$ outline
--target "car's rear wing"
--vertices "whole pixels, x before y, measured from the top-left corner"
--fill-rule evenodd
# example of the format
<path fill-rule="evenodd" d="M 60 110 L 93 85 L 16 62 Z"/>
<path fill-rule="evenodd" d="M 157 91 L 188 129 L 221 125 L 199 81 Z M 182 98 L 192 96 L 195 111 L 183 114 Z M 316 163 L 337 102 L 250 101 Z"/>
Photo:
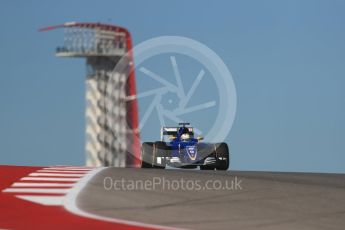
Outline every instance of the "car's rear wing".
<path fill-rule="evenodd" d="M 172 136 L 170 135 L 176 136 L 179 128 L 181 127 L 162 127 L 161 130 L 161 141 L 163 141 L 165 135 L 167 135 Z M 194 132 L 193 127 L 185 127 L 189 129 L 188 130 L 190 134 L 190 135 L 194 135 Z"/>

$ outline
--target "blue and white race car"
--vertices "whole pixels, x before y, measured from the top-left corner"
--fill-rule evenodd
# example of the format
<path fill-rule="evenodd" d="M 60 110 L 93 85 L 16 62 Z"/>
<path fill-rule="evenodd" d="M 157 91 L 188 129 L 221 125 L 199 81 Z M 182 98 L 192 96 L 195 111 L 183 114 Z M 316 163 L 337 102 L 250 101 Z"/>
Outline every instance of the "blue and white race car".
<path fill-rule="evenodd" d="M 161 141 L 151 142 L 146 142 L 142 143 L 141 154 L 142 161 L 141 168 L 157 168 L 164 169 L 166 166 L 182 168 L 196 168 L 199 166 L 201 170 L 227 170 L 229 167 L 230 158 L 229 157 L 229 149 L 227 143 L 219 143 L 213 144 L 200 142 L 204 138 L 200 137 L 194 138 L 194 133 L 193 128 L 189 126 L 189 123 L 179 123 L 179 127 L 162 127 L 161 132 Z"/>

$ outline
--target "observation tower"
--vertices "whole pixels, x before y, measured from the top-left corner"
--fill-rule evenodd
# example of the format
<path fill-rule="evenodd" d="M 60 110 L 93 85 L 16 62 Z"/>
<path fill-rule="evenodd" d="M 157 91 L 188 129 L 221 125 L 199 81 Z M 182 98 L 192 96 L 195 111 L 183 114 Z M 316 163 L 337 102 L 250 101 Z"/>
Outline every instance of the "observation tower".
<path fill-rule="evenodd" d="M 140 139 L 138 127 L 138 106 L 135 98 L 136 90 L 132 50 L 132 42 L 130 33 L 124 28 L 112 25 L 97 23 L 87 23 L 69 22 L 61 25 L 46 27 L 39 31 L 47 31 L 55 29 L 63 28 L 65 33 L 63 45 L 56 48 L 56 56 L 60 57 L 81 58 L 86 58 L 87 72 L 85 80 L 86 88 L 86 143 L 85 147 L 86 155 L 86 166 L 93 166 L 137 167 L 140 165 Z M 115 72 L 114 69 L 120 59 L 124 60 L 125 68 L 121 68 L 121 72 Z"/>

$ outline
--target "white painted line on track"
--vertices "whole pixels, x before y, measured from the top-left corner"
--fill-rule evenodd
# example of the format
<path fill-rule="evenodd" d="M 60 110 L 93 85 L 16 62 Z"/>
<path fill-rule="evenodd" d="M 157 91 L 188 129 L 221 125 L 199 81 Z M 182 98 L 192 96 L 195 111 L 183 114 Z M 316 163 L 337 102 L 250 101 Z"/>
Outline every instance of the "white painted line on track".
<path fill-rule="evenodd" d="M 50 170 L 48 169 L 55 170 L 61 170 L 76 171 L 90 171 L 93 169 L 87 168 L 66 168 L 56 167 L 52 167 L 50 168 L 42 168 L 45 170 Z"/>
<path fill-rule="evenodd" d="M 107 168 L 104 167 L 99 167 L 89 172 L 85 177 L 81 178 L 69 192 L 66 196 L 63 202 L 65 209 L 74 214 L 80 216 L 93 219 L 121 224 L 123 224 L 131 226 L 143 227 L 155 229 L 172 230 L 177 230 L 177 229 L 181 230 L 180 228 L 176 228 L 163 226 L 159 225 L 149 224 L 133 221 L 130 221 L 121 219 L 106 217 L 94 214 L 89 213 L 79 208 L 77 204 L 77 197 L 81 191 L 85 188 L 88 182 L 97 174 L 103 170 Z"/>
<path fill-rule="evenodd" d="M 29 176 L 51 176 L 66 177 L 81 177 L 85 175 L 86 174 L 70 174 L 66 173 L 68 174 L 64 173 L 30 173 Z"/>
<path fill-rule="evenodd" d="M 75 184 L 73 183 L 42 183 L 38 182 L 34 183 L 18 182 L 16 182 L 12 184 L 11 187 L 71 187 Z"/>
<path fill-rule="evenodd" d="M 62 205 L 64 197 L 65 196 L 37 196 L 21 195 L 17 195 L 16 197 L 21 199 L 36 203 L 44 205 Z"/>
<path fill-rule="evenodd" d="M 70 189 L 49 188 L 45 189 L 41 188 L 6 188 L 8 189 L 4 189 L 3 192 L 14 193 L 36 193 L 57 194 L 66 194 Z"/>
<path fill-rule="evenodd" d="M 89 169 L 93 169 L 96 167 L 88 166 L 65 166 L 53 165 L 55 166 L 50 166 L 50 168 L 58 167 L 61 168 L 76 168 Z"/>
<path fill-rule="evenodd" d="M 52 177 L 24 177 L 19 180 L 32 181 L 62 181 L 75 182 L 79 180 L 81 178 L 66 178 L 58 177 L 60 178 Z"/>
<path fill-rule="evenodd" d="M 74 174 L 72 173 L 84 174 L 90 171 L 88 169 L 87 171 L 81 170 L 76 170 L 72 171 L 66 170 L 54 170 L 45 169 L 41 170 L 37 170 L 36 172 L 41 173 L 51 173 L 49 172 L 54 173 L 69 173 Z"/>

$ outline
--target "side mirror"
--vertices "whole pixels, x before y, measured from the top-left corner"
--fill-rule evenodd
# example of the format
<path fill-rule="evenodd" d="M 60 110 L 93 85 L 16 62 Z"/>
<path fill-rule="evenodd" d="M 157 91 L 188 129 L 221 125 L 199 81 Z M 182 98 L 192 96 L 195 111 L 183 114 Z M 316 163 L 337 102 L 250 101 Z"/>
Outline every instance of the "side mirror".
<path fill-rule="evenodd" d="M 204 138 L 202 136 L 198 136 L 197 139 L 199 141 L 203 140 Z"/>

